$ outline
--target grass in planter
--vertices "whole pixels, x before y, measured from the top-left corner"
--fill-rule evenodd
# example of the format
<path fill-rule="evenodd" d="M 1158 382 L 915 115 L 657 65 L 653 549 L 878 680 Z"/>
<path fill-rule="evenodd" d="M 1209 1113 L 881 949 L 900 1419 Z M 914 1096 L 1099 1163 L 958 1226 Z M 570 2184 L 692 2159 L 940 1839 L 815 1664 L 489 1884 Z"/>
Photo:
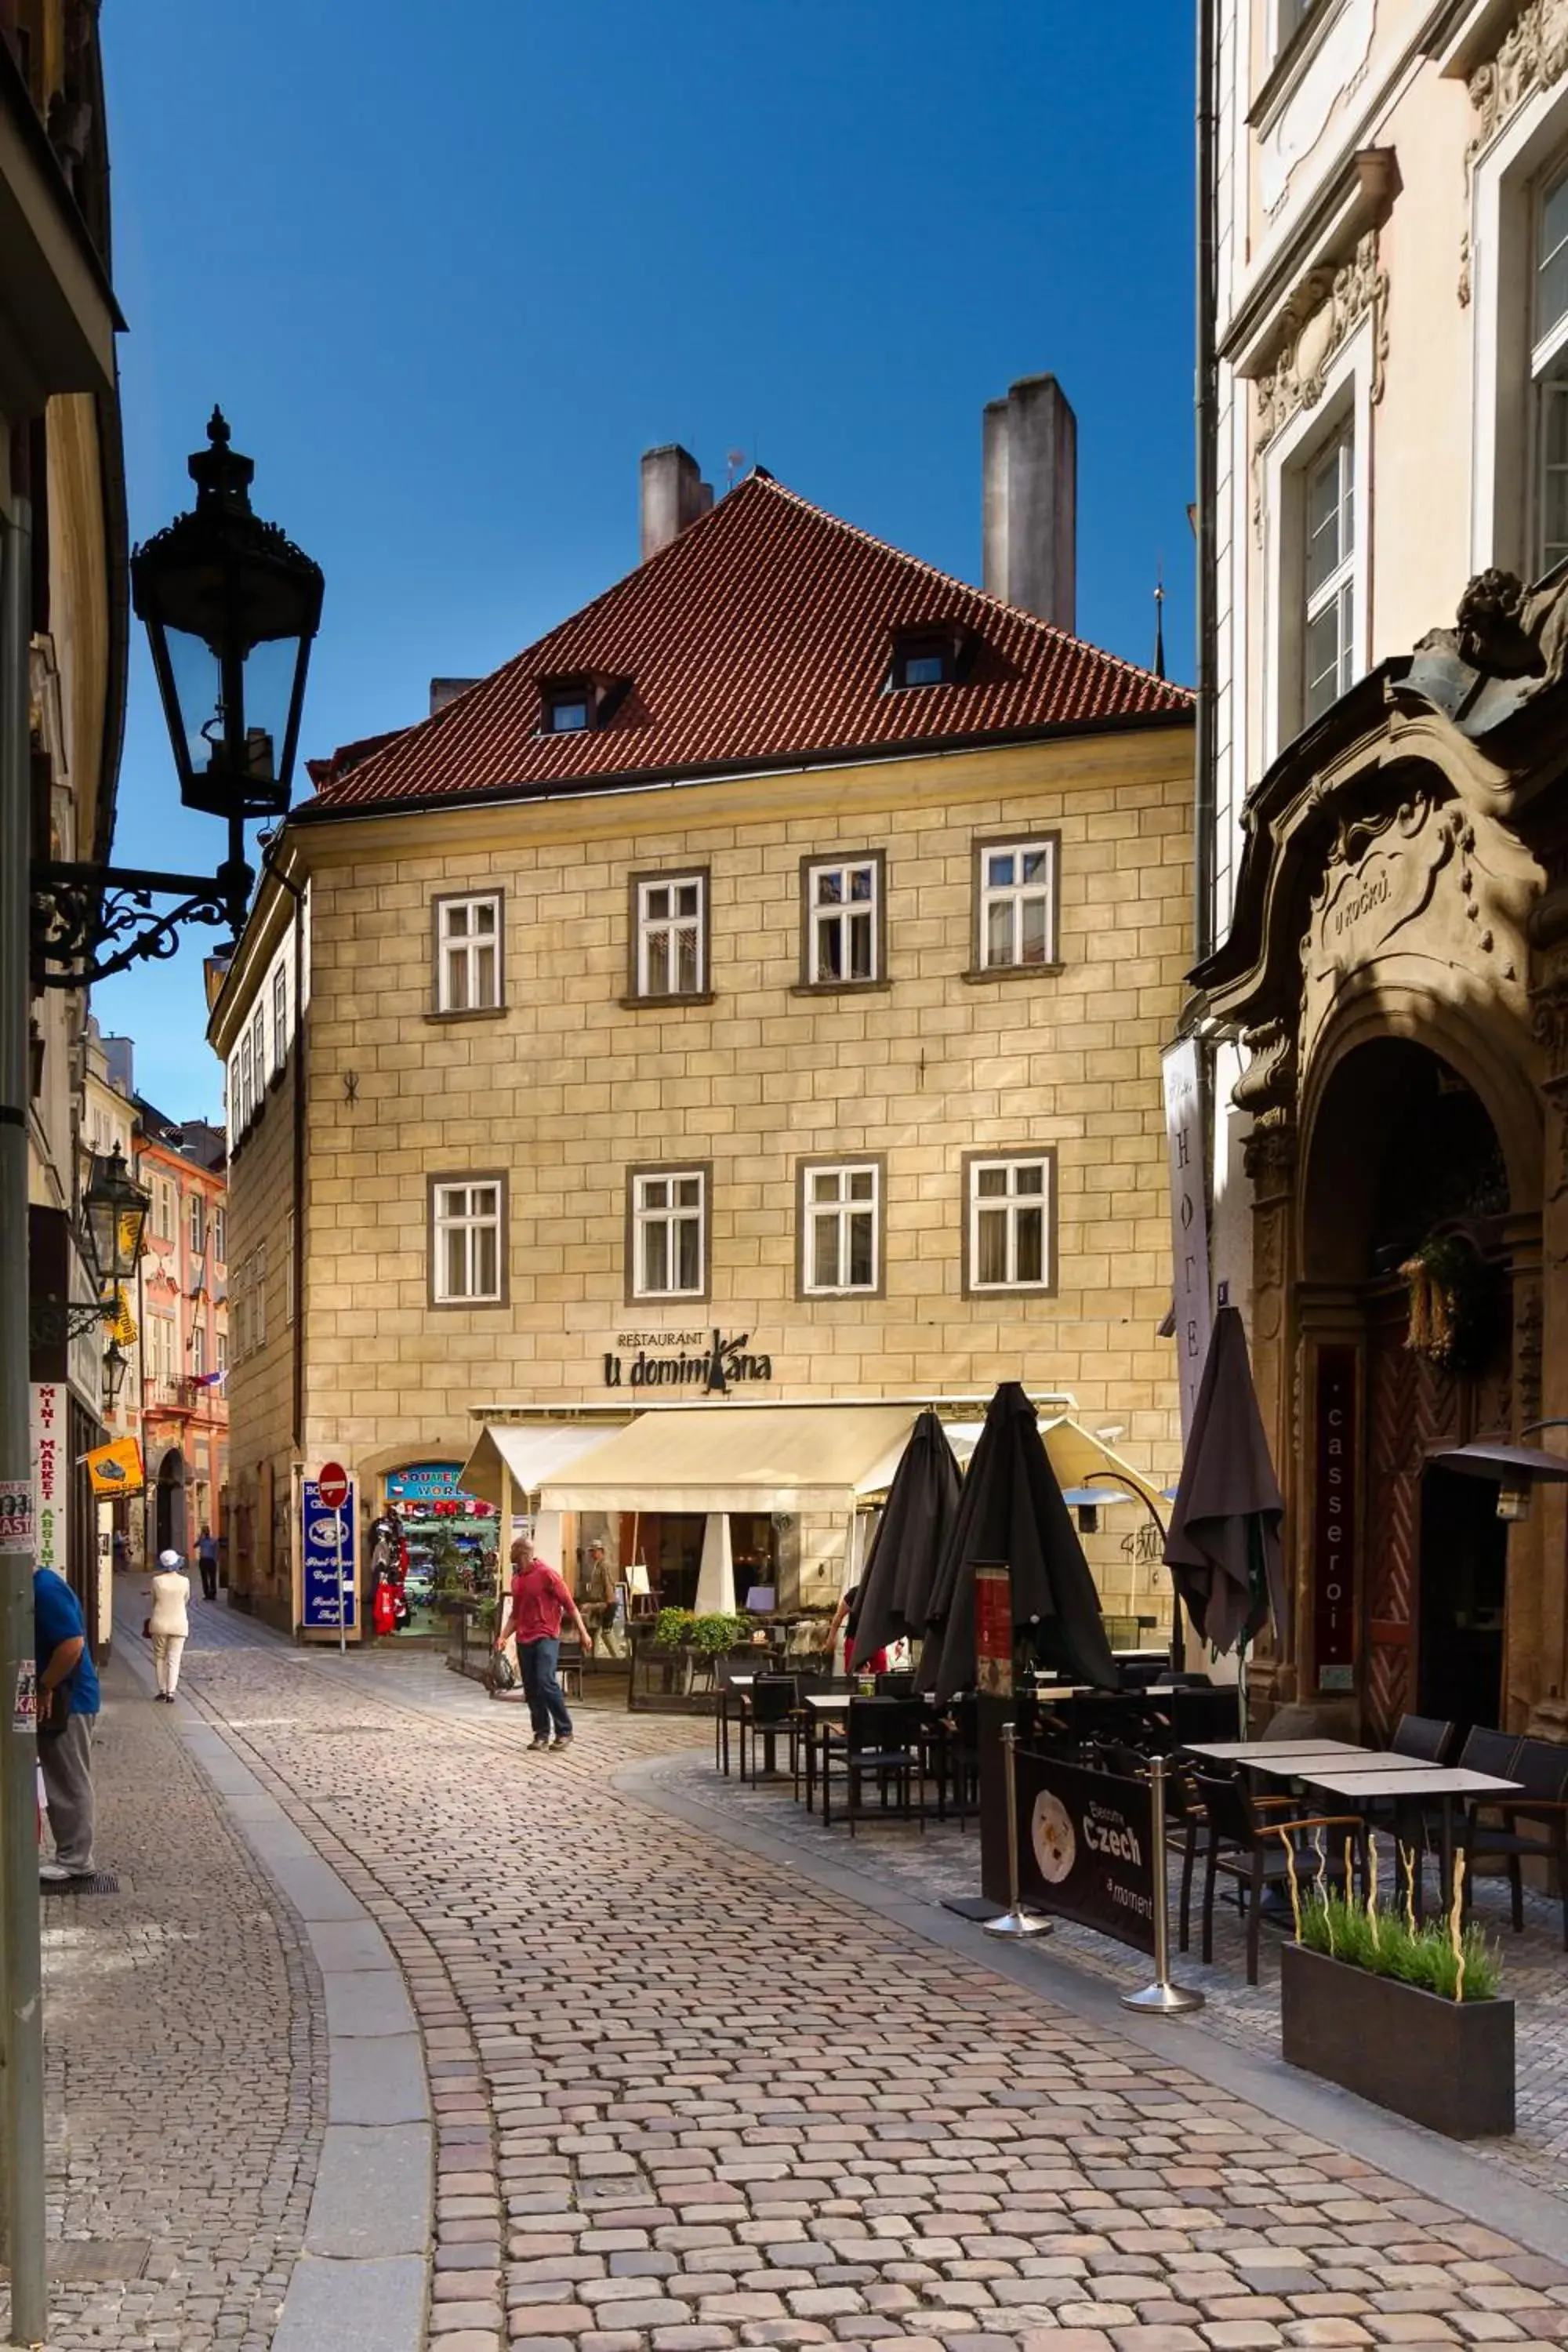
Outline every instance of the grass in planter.
<path fill-rule="evenodd" d="M 1317 1884 L 1303 1894 L 1296 1875 L 1293 1849 L 1287 1839 L 1298 1941 L 1310 1949 L 1450 2000 L 1478 2001 L 1498 1998 L 1501 1976 L 1500 1954 L 1475 1923 L 1462 1927 L 1464 1855 L 1457 1855 L 1453 1905 L 1447 1920 L 1416 1922 L 1409 1895 L 1404 1916 L 1378 1908 L 1375 1846 L 1366 1899 L 1330 1889 L 1321 1867 Z M 1350 1886 L 1349 1855 L 1347 1852 L 1345 1884 Z"/>

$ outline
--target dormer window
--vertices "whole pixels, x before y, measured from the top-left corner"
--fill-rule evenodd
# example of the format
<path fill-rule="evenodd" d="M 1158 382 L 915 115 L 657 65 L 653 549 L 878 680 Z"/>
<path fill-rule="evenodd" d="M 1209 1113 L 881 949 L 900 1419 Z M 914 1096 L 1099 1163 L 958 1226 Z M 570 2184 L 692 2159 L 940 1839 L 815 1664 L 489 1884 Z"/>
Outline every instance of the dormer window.
<path fill-rule="evenodd" d="M 953 683 L 957 677 L 966 634 L 959 626 L 952 625 L 897 631 L 894 635 L 889 683 L 894 691 Z"/>
<path fill-rule="evenodd" d="M 587 690 L 571 689 L 549 695 L 545 701 L 544 731 L 559 734 L 586 731 L 592 724 L 592 698 Z"/>
<path fill-rule="evenodd" d="M 541 698 L 541 731 L 545 734 L 569 735 L 595 730 L 605 725 L 631 681 L 599 672 L 542 678 L 539 681 Z"/>

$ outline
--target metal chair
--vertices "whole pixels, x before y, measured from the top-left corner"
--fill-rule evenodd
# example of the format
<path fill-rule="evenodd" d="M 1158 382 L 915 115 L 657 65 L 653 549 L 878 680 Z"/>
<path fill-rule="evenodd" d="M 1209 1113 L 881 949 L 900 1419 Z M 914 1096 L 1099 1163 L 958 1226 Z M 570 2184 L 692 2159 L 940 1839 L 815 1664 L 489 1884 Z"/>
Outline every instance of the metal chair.
<path fill-rule="evenodd" d="M 1202 1916 L 1202 1958 L 1206 1964 L 1213 1961 L 1213 1912 L 1217 1878 L 1222 1875 L 1235 1881 L 1239 1898 L 1246 1898 L 1247 1984 L 1258 1984 L 1262 1897 L 1266 1890 L 1288 1883 L 1295 1858 L 1287 1853 L 1285 1838 L 1318 1830 L 1343 1830 L 1354 1846 L 1364 1885 L 1366 1830 L 1360 1814 L 1301 1815 L 1283 1810 L 1264 1812 L 1255 1806 L 1240 1779 L 1194 1771 L 1191 1779 L 1202 1806 L 1207 1833 Z M 1181 1930 L 1185 1949 L 1188 1924 L 1184 1906 Z"/>
<path fill-rule="evenodd" d="M 876 1777 L 881 1798 L 880 1811 L 886 1814 L 889 1785 L 897 1787 L 900 1819 L 909 1819 L 910 1782 L 919 1777 L 922 1765 L 926 1709 L 920 1700 L 872 1697 L 849 1699 L 843 1736 L 829 1734 L 823 1749 L 823 1826 L 831 1826 L 831 1786 L 835 1759 L 843 1765 L 846 1798 L 845 1812 L 852 1837 L 862 1809 L 860 1800 L 864 1779 L 868 1773 Z M 926 1822 L 923 1801 L 917 1806 L 922 1834 Z"/>
<path fill-rule="evenodd" d="M 581 1699 L 583 1696 L 584 1667 L 582 1643 L 574 1639 L 561 1643 L 557 1671 L 563 1693 Z"/>
<path fill-rule="evenodd" d="M 1455 1722 L 1406 1714 L 1402 1717 L 1390 1744 L 1391 1752 L 1438 1765 L 1446 1765 L 1449 1760 L 1457 1737 L 1458 1727 Z"/>
<path fill-rule="evenodd" d="M 1466 1907 L 1473 1891 L 1472 1871 L 1477 1859 L 1504 1860 L 1510 1886 L 1512 1930 L 1523 1929 L 1522 1866 L 1526 1859 L 1555 1863 L 1562 1910 L 1563 1948 L 1568 1951 L 1568 1749 L 1539 1739 L 1518 1739 L 1506 1777 L 1521 1784 L 1522 1796 L 1474 1800 L 1468 1807 L 1462 1842 L 1467 1862 Z M 1535 1824 L 1542 1834 L 1527 1834 L 1519 1824 Z"/>
<path fill-rule="evenodd" d="M 758 1675 L 748 1692 L 740 1693 L 740 1778 L 742 1783 L 757 1777 L 754 1769 L 748 1771 L 748 1734 L 754 1769 L 754 1748 L 759 1738 L 763 1743 L 765 1769 L 770 1775 L 773 1772 L 776 1742 L 782 1738 L 790 1743 L 792 1771 L 799 1736 L 796 1682 L 795 1676 Z"/>

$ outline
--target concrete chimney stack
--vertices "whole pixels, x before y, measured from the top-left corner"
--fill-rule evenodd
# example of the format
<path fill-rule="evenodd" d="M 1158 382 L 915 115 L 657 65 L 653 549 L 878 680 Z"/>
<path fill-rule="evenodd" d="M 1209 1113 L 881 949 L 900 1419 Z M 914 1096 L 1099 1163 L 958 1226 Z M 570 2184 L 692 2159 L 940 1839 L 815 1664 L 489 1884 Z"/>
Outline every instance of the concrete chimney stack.
<path fill-rule="evenodd" d="M 712 509 L 715 498 L 711 487 L 701 479 L 699 464 L 686 449 L 677 445 L 667 445 L 644 453 L 640 466 L 640 532 L 641 560 L 646 562 Z"/>
<path fill-rule="evenodd" d="M 1072 633 L 1076 625 L 1076 417 L 1054 375 L 1041 374 L 1015 382 L 1005 399 L 988 404 L 983 416 L 983 585 L 989 592 Z"/>

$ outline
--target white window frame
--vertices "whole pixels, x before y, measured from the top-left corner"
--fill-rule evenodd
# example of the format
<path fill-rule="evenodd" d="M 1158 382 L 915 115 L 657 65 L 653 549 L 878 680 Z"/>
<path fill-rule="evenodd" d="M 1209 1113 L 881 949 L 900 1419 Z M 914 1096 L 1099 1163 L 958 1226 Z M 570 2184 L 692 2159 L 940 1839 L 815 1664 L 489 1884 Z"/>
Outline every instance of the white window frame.
<path fill-rule="evenodd" d="M 1352 622 L 1349 667 L 1352 682 L 1366 674 L 1369 644 L 1370 523 L 1367 454 L 1372 446 L 1373 320 L 1365 318 L 1331 361 L 1320 403 L 1297 413 L 1268 443 L 1262 456 L 1266 527 L 1264 637 L 1263 764 L 1266 768 L 1303 729 L 1305 700 L 1306 600 L 1306 492 L 1308 473 L 1314 460 L 1351 420 L 1355 451 L 1352 568 Z"/>
<path fill-rule="evenodd" d="M 193 1191 L 189 1197 L 189 1243 L 191 1253 L 198 1258 L 205 1256 L 206 1243 L 206 1221 L 205 1197 L 197 1191 Z"/>
<path fill-rule="evenodd" d="M 193 1320 L 190 1340 L 190 1373 L 193 1380 L 203 1377 L 208 1369 L 205 1359 L 205 1326 L 204 1318 L 198 1316 Z"/>
<path fill-rule="evenodd" d="M 259 1003 L 256 1006 L 251 1022 L 251 1045 L 254 1068 L 254 1086 L 253 1108 L 260 1109 L 265 1093 L 268 1075 L 266 1057 L 266 1007 Z"/>
<path fill-rule="evenodd" d="M 288 1009 L 289 983 L 287 964 L 280 962 L 274 971 L 271 986 L 272 1049 L 272 1068 L 275 1075 L 282 1070 L 288 1049 Z"/>
<path fill-rule="evenodd" d="M 1303 566 L 1310 566 L 1311 551 L 1311 516 L 1314 489 L 1321 478 L 1331 473 L 1336 531 L 1348 527 L 1349 545 L 1341 541 L 1337 561 L 1316 587 L 1306 575 L 1302 586 L 1302 725 L 1310 724 L 1340 698 L 1354 680 L 1356 570 L 1356 491 L 1359 465 L 1365 456 L 1356 447 L 1353 415 L 1347 415 L 1300 470 L 1303 502 Z M 1319 623 L 1331 614 L 1335 622 L 1333 690 L 1316 711 L 1310 707 L 1313 686 L 1310 648 L 1312 635 Z"/>
<path fill-rule="evenodd" d="M 502 1009 L 504 913 L 502 894 L 498 890 L 437 897 L 436 903 L 436 1009 L 439 1013 L 458 1016 Z M 478 909 L 489 910 L 494 928 L 488 935 L 476 932 L 470 927 L 457 934 L 451 927 L 459 915 L 469 927 Z M 489 992 L 481 991 L 480 978 L 488 960 L 489 973 Z M 462 975 L 461 986 L 454 985 L 459 971 Z"/>
<path fill-rule="evenodd" d="M 251 1034 L 248 1028 L 240 1042 L 239 1055 L 240 1071 L 240 1108 L 239 1131 L 242 1135 L 250 1125 L 254 1097 L 254 1061 Z"/>
<path fill-rule="evenodd" d="M 883 1234 L 883 1171 L 878 1160 L 852 1159 L 840 1161 L 805 1161 L 801 1167 L 799 1215 L 801 1220 L 800 1286 L 803 1297 L 875 1297 L 881 1288 Z M 870 1273 L 864 1282 L 851 1279 L 854 1223 L 868 1220 L 870 1230 Z M 826 1281 L 816 1278 L 817 1235 L 824 1223 L 833 1228 L 832 1248 L 837 1277 Z M 818 1197 L 818 1187 L 831 1184 L 835 1189 L 832 1198 Z"/>
<path fill-rule="evenodd" d="M 231 1149 L 237 1143 L 244 1126 L 242 1070 L 242 1054 L 237 1045 L 228 1063 L 228 1112 Z"/>
<path fill-rule="evenodd" d="M 500 1174 L 444 1176 L 431 1181 L 430 1199 L 431 1299 L 437 1306 L 481 1307 L 504 1304 L 506 1289 L 505 1186 Z M 447 1244 L 453 1234 L 462 1234 L 466 1286 L 454 1288 L 449 1282 Z M 494 1282 L 481 1289 L 476 1278 L 483 1234 L 494 1234 Z"/>
<path fill-rule="evenodd" d="M 669 1165 L 629 1171 L 628 1236 L 631 1258 L 629 1295 L 634 1299 L 705 1299 L 708 1294 L 710 1175 L 707 1167 Z M 658 1286 L 649 1281 L 648 1247 L 653 1234 L 662 1233 L 667 1275 L 679 1270 L 681 1230 L 693 1223 L 696 1231 L 696 1281 L 691 1285 L 670 1280 Z M 678 1198 L 676 1187 L 694 1183 L 698 1191 L 694 1203 Z"/>
<path fill-rule="evenodd" d="M 975 971 L 994 972 L 1048 970 L 1058 962 L 1057 910 L 1059 845 L 1058 836 L 1049 833 L 1010 839 L 990 837 L 976 844 L 977 886 Z M 1019 860 L 1033 854 L 1045 858 L 1044 877 L 994 885 L 989 878 L 989 860 L 1006 855 Z M 1045 908 L 1045 950 L 1042 957 L 1026 959 L 1019 953 L 1025 907 L 1039 901 Z M 991 915 L 998 908 L 1008 910 L 1012 953 L 1003 961 L 992 961 L 990 955 Z"/>
<path fill-rule="evenodd" d="M 221 1378 L 226 1375 L 229 1368 L 229 1335 L 226 1329 L 220 1328 L 215 1331 L 215 1370 Z"/>
<path fill-rule="evenodd" d="M 805 982 L 810 987 L 835 990 L 875 985 L 882 982 L 884 860 L 878 853 L 867 852 L 855 855 L 808 858 L 803 865 L 805 935 Z M 869 924 L 869 970 L 858 973 L 851 971 L 856 926 Z M 823 952 L 825 940 L 836 930 L 839 940 L 840 971 L 828 970 Z M 837 902 L 820 903 L 819 891 L 824 877 L 838 877 L 843 895 Z M 868 872 L 871 885 L 868 896 L 852 897 L 853 877 Z"/>
<path fill-rule="evenodd" d="M 213 1204 L 211 1222 L 211 1238 L 214 1264 L 226 1265 L 226 1208 L 222 1201 Z"/>
<path fill-rule="evenodd" d="M 702 996 L 708 991 L 708 875 L 703 870 L 636 877 L 636 992 L 639 998 L 660 999 Z M 660 989 L 652 984 L 653 950 L 656 940 L 664 946 L 667 977 L 673 978 L 679 969 L 679 941 L 685 933 L 692 934 L 694 982 L 689 988 L 673 984 Z M 685 889 L 696 891 L 696 911 L 689 914 L 676 910 L 673 895 Z M 669 894 L 667 912 L 655 914 L 651 903 L 655 894 Z"/>
<path fill-rule="evenodd" d="M 1548 88 L 1535 89 L 1510 115 L 1471 165 L 1468 266 L 1474 383 L 1469 571 L 1473 575 L 1494 566 L 1532 579 L 1540 570 L 1541 373 L 1558 350 L 1555 337 L 1535 335 L 1535 267 L 1538 207 L 1544 190 L 1568 163 L 1568 82 L 1560 79 Z"/>
<path fill-rule="evenodd" d="M 1056 1276 L 1054 1258 L 1055 1176 L 1054 1154 L 1047 1149 L 1030 1150 L 978 1152 L 969 1157 L 967 1166 L 965 1289 L 971 1296 L 1045 1295 L 1054 1291 Z M 1007 1271 L 1001 1280 L 981 1279 L 981 1220 L 998 1215 L 1005 1216 L 1005 1260 Z M 1039 1276 L 1021 1279 L 1016 1274 L 1021 1213 L 1037 1210 L 1041 1219 Z M 1005 1171 L 1008 1182 L 1003 1194 L 985 1194 L 980 1189 L 982 1174 L 999 1170 Z M 1023 1170 L 1040 1172 L 1038 1189 L 1019 1191 L 1016 1179 Z"/>

